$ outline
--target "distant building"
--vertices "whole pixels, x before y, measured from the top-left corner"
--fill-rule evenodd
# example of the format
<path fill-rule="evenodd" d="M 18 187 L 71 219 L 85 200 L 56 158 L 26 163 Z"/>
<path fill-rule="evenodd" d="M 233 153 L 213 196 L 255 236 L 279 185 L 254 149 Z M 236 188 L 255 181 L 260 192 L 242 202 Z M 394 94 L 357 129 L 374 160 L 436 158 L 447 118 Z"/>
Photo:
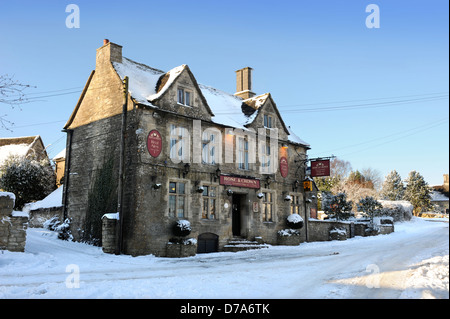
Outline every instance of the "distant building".
<path fill-rule="evenodd" d="M 53 158 L 53 162 L 55 163 L 56 183 L 57 187 L 61 186 L 63 182 L 65 170 L 65 160 L 66 150 L 65 148 Z"/>
<path fill-rule="evenodd" d="M 444 180 L 443 185 L 432 186 L 433 190 L 431 197 L 432 197 L 431 202 L 434 206 L 436 208 L 442 213 L 449 213 L 449 175 L 447 174 L 443 174 Z"/>
<path fill-rule="evenodd" d="M 38 134 L 37 136 L 20 137 L 8 138 L 0 138 L 0 166 L 6 161 L 8 157 L 13 156 L 18 156 L 31 157 L 39 161 L 44 159 L 48 160 L 48 156 L 41 138 Z"/>
<path fill-rule="evenodd" d="M 182 65 L 165 72 L 131 60 L 122 56 L 122 46 L 107 41 L 97 50 L 95 70 L 91 74 L 73 112 L 64 128 L 67 133 L 67 152 L 63 199 L 65 215 L 71 219 L 71 232 L 76 240 L 81 240 L 90 215 L 89 204 L 93 202 L 98 178 L 112 174 L 115 184 L 109 213 L 117 212 L 117 198 L 122 198 L 123 223 L 123 236 L 122 253 L 134 255 L 153 254 L 166 257 L 168 243 L 173 236 L 172 225 L 178 220 L 188 220 L 192 228 L 190 236 L 198 240 L 198 252 L 222 251 L 233 238 L 263 241 L 270 244 L 277 244 L 277 231 L 286 228 L 286 218 L 296 212 L 306 221 L 299 237 L 305 242 L 310 211 L 316 212 L 316 202 L 308 198 L 312 192 L 304 192 L 302 181 L 305 177 L 305 158 L 310 145 L 297 137 L 285 123 L 270 93 L 256 95 L 252 90 L 251 67 L 236 71 L 236 94 L 230 94 L 209 86 L 199 84 L 188 66 Z M 124 141 L 123 197 L 118 196 L 120 152 L 121 141 Z M 123 80 L 129 77 L 128 96 L 124 101 Z M 126 128 L 122 136 L 123 106 L 126 102 Z M 107 164 L 112 161 L 112 170 Z"/>

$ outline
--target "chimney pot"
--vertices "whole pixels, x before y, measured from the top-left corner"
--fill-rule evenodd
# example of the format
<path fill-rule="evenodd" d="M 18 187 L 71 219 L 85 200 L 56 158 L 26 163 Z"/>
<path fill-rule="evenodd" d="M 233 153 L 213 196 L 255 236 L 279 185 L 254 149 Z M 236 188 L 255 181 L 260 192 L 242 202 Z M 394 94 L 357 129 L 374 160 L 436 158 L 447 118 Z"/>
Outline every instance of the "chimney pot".
<path fill-rule="evenodd" d="M 104 39 L 103 42 L 104 46 L 105 45 L 109 43 L 109 39 Z"/>

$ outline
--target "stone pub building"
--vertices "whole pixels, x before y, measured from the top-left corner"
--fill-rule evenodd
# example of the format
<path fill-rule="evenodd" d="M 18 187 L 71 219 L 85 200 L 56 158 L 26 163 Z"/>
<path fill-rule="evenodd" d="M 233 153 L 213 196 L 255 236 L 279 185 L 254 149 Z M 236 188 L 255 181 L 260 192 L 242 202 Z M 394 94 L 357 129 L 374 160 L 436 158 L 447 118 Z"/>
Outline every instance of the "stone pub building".
<path fill-rule="evenodd" d="M 233 238 L 252 241 L 256 239 L 269 244 L 277 244 L 277 232 L 286 228 L 286 217 L 297 212 L 306 222 L 300 233 L 301 241 L 306 241 L 309 212 L 312 206 L 303 186 L 306 152 L 310 147 L 286 126 L 270 93 L 258 95 L 252 92 L 252 68 L 246 68 L 236 71 L 237 93 L 230 94 L 198 82 L 187 65 L 182 65 L 165 72 L 134 61 L 122 56 L 122 46 L 104 40 L 104 46 L 97 49 L 95 70 L 91 73 L 76 106 L 64 128 L 67 133 L 66 163 L 63 200 L 65 217 L 72 219 L 70 229 L 75 240 L 84 240 L 89 232 L 97 226 L 103 214 L 120 212 L 120 253 L 135 255 L 153 254 L 157 256 L 166 256 L 168 243 L 173 236 L 172 227 L 177 220 L 188 220 L 192 228 L 189 237 L 197 239 L 198 252 L 222 251 Z"/>

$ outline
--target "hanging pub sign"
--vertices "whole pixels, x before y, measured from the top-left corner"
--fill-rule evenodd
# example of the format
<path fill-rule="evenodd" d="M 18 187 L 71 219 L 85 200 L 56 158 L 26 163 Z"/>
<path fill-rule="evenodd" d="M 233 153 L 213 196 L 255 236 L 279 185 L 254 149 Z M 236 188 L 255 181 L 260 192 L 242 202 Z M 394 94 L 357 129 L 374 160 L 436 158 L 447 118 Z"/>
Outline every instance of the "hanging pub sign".
<path fill-rule="evenodd" d="M 288 159 L 287 161 L 286 157 L 281 157 L 279 163 L 280 172 L 282 177 L 285 178 L 287 177 L 289 169 L 288 168 Z"/>
<path fill-rule="evenodd" d="M 324 160 L 319 160 L 311 161 L 311 177 L 317 177 L 330 176 L 330 161 L 331 160 L 328 159 Z"/>
<path fill-rule="evenodd" d="M 147 143 L 147 147 L 149 154 L 153 157 L 157 157 L 160 155 L 162 148 L 162 139 L 160 133 L 156 130 L 151 130 L 149 134 L 148 133 Z"/>

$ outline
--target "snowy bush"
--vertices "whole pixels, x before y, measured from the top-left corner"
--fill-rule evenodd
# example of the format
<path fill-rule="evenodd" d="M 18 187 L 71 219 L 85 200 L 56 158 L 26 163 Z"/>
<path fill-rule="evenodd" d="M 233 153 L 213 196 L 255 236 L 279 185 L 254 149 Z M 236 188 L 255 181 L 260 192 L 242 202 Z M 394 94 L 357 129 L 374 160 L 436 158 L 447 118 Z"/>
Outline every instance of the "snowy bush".
<path fill-rule="evenodd" d="M 298 230 L 294 229 L 284 229 L 277 232 L 278 236 L 282 237 L 299 236 L 300 234 L 300 232 Z"/>
<path fill-rule="evenodd" d="M 57 232 L 58 234 L 58 238 L 63 240 L 67 240 L 72 239 L 72 235 L 71 235 L 69 230 L 70 224 L 70 220 L 65 218 L 64 222 L 59 221 L 59 220 L 58 216 L 55 216 L 50 219 L 44 222 L 43 225 L 46 229 Z"/>
<path fill-rule="evenodd" d="M 292 229 L 299 229 L 303 227 L 304 222 L 302 217 L 298 214 L 292 214 L 288 216 L 286 222 L 287 226 Z"/>
<path fill-rule="evenodd" d="M 410 202 L 406 201 L 388 201 L 382 200 L 379 202 L 383 205 L 382 216 L 388 216 L 393 218 L 394 222 L 403 221 L 407 221 L 412 218 L 413 210 L 413 206 Z"/>
<path fill-rule="evenodd" d="M 347 201 L 347 197 L 345 193 L 339 193 L 336 195 L 332 195 L 331 193 L 327 193 L 323 193 L 322 207 L 325 212 L 332 218 L 336 218 L 338 220 L 343 220 L 348 219 L 351 215 L 352 205 L 352 201 Z"/>
<path fill-rule="evenodd" d="M 175 236 L 185 237 L 186 236 L 190 234 L 191 230 L 190 222 L 186 220 L 179 220 L 174 224 L 173 228 L 173 232 Z"/>
<path fill-rule="evenodd" d="M 0 169 L 0 189 L 14 193 L 16 197 L 15 205 L 15 209 L 20 209 L 27 203 L 43 199 L 48 195 L 56 188 L 54 171 L 51 168 L 48 161 L 38 161 L 34 159 L 21 156 L 9 156 Z"/>
<path fill-rule="evenodd" d="M 382 212 L 382 204 L 372 197 L 370 196 L 366 196 L 359 201 L 357 206 L 359 210 L 361 210 L 365 215 L 369 217 L 372 222 L 373 222 L 373 218 L 376 216 L 380 216 Z"/>

